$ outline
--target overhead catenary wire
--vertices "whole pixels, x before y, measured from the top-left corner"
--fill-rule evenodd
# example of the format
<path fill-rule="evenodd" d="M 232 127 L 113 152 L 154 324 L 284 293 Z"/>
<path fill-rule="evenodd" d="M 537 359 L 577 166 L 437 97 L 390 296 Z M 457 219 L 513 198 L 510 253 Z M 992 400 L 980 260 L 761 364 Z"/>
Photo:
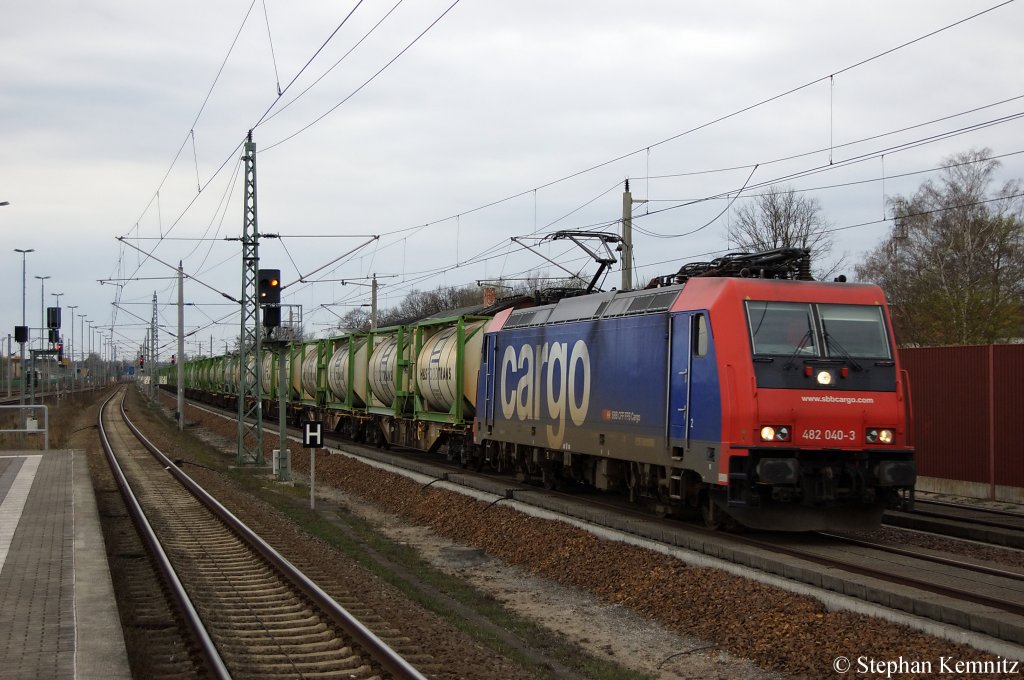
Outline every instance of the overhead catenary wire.
<path fill-rule="evenodd" d="M 1002 201 L 1024 197 L 1024 192 L 1002 196 L 928 210 L 911 213 L 901 216 L 906 219 L 925 216 Z M 884 218 L 877 220 L 873 220 L 835 227 L 830 227 L 812 232 L 808 235 L 812 236 L 889 223 L 892 218 Z M 726 253 L 731 249 L 719 249 L 692 256 L 691 260 Z M 679 261 L 678 258 L 674 258 L 639 266 L 637 269 L 643 269 Z"/>
<path fill-rule="evenodd" d="M 835 72 L 829 75 L 829 78 L 833 76 L 860 65 L 884 55 L 892 52 L 896 50 L 924 39 L 925 38 L 947 29 L 953 26 L 957 25 L 998 8 L 1003 6 L 1010 3 L 1009 2 L 1005 2 L 988 9 L 982 12 L 977 13 L 943 28 L 937 30 L 915 39 L 911 41 L 909 41 L 887 51 L 866 60 L 862 60 L 862 61 Z M 664 140 L 655 144 L 644 147 L 649 153 L 650 146 L 656 146 L 667 141 L 677 138 L 679 135 Z M 418 225 L 415 227 L 410 227 L 406 229 L 406 231 L 413 230 L 419 231 L 430 225 Z M 467 214 L 467 211 L 461 211 L 460 214 Z M 172 227 L 177 224 L 178 220 L 174 220 L 176 221 L 172 225 Z M 689 131 L 685 131 L 687 132 L 680 133 L 680 135 L 689 133 Z M 548 185 L 542 185 L 538 188 L 542 188 Z M 536 187 L 530 191 L 536 192 Z M 742 112 L 743 110 L 736 112 L 737 114 Z M 382 245 L 381 248 L 387 247 Z M 749 111 L 749 106 L 748 109 L 744 109 Z M 577 176 L 576 174 L 571 176 Z M 756 104 L 755 106 L 760 104 Z M 467 264 L 469 263 L 467 260 Z"/>
<path fill-rule="evenodd" d="M 448 8 L 401 50 L 371 76 L 339 102 L 309 123 L 284 138 L 265 147 L 263 151 L 268 151 L 280 145 L 285 143 L 314 126 L 347 102 L 372 82 L 403 55 L 450 12 L 461 0 L 455 0 Z"/>

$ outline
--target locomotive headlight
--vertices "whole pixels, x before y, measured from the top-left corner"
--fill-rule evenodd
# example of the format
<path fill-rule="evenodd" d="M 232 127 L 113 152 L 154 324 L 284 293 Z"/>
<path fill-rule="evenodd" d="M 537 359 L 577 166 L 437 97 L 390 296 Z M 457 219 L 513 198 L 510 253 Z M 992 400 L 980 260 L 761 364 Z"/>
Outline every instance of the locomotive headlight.
<path fill-rule="evenodd" d="M 823 370 L 817 373 L 816 379 L 819 385 L 826 386 L 831 385 L 833 381 L 833 377 L 831 373 Z"/>
<path fill-rule="evenodd" d="M 790 441 L 791 437 L 791 427 L 783 425 L 776 426 L 763 426 L 760 431 L 761 440 L 766 442 L 771 441 Z"/>
<path fill-rule="evenodd" d="M 892 429 L 872 428 L 867 431 L 865 437 L 866 442 L 870 444 L 889 444 L 893 443 L 894 437 L 894 433 Z"/>

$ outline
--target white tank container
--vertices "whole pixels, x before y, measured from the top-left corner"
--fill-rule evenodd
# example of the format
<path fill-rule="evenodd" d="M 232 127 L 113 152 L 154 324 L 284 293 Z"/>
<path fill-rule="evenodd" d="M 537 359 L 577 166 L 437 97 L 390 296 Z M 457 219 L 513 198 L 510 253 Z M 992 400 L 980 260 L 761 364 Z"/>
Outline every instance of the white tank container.
<path fill-rule="evenodd" d="M 367 348 L 367 342 L 365 337 L 343 338 L 336 341 L 333 352 L 327 367 L 327 382 L 334 401 L 345 403 L 348 398 L 350 362 L 350 344 L 354 343 L 352 374 L 352 386 L 354 397 L 353 406 L 360 406 L 366 404 Z"/>
<path fill-rule="evenodd" d="M 269 352 L 264 352 L 262 357 L 261 366 L 261 388 L 263 396 L 276 396 L 274 390 L 277 380 L 277 357 L 273 354 Z"/>
<path fill-rule="evenodd" d="M 318 348 L 316 344 L 306 344 L 303 349 L 305 354 L 302 358 L 301 367 L 301 379 L 302 391 L 301 398 L 307 400 L 311 400 L 316 398 L 317 386 L 317 372 Z"/>
<path fill-rule="evenodd" d="M 388 406 L 392 405 L 397 395 L 398 341 L 397 335 L 376 336 L 375 345 L 369 362 L 368 373 L 370 389 L 373 397 L 379 405 Z M 409 353 L 409 347 L 407 343 L 404 348 L 403 359 L 408 359 Z M 404 376 L 405 383 L 402 387 L 404 392 L 408 390 L 408 374 Z"/>
<path fill-rule="evenodd" d="M 416 383 L 427 410 L 444 413 L 449 412 L 459 397 L 457 393 L 457 377 L 461 371 L 463 382 L 463 395 L 470 407 L 475 407 L 477 382 L 483 333 L 479 332 L 485 322 L 477 321 L 466 325 L 464 331 L 465 343 L 462 366 L 458 366 L 458 339 L 457 326 L 444 328 L 425 338 L 417 360 Z"/>

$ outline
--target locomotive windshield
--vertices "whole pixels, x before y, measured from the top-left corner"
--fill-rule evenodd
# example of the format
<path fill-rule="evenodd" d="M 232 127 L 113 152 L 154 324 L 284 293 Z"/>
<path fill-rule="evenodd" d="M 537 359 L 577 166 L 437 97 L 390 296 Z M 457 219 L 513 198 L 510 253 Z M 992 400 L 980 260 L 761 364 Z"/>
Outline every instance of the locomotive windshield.
<path fill-rule="evenodd" d="M 818 304 L 785 302 L 747 301 L 746 306 L 753 353 L 759 355 L 806 357 L 873 358 L 889 360 L 892 356 L 881 308 L 871 305 Z"/>
<path fill-rule="evenodd" d="M 795 303 L 747 301 L 747 309 L 754 354 L 787 355 L 797 354 L 809 356 L 819 356 L 818 352 L 811 305 L 804 303 Z"/>
<path fill-rule="evenodd" d="M 848 356 L 856 358 L 872 358 L 891 359 L 891 354 L 880 306 L 820 304 L 817 306 L 820 317 L 829 356 Z"/>

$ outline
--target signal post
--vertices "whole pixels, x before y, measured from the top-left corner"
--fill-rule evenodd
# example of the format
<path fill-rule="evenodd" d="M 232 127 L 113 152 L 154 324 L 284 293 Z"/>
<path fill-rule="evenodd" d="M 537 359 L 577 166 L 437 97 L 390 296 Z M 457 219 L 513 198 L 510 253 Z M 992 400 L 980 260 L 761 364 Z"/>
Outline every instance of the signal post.
<path fill-rule="evenodd" d="M 290 469 L 290 452 L 288 448 L 287 429 L 287 399 L 290 386 L 287 381 L 286 366 L 289 341 L 275 336 L 275 330 L 281 327 L 281 285 L 279 269 L 259 269 L 257 279 L 258 303 L 265 332 L 262 345 L 276 350 L 278 367 L 278 406 L 279 442 L 276 461 L 277 477 L 279 481 L 287 481 L 291 480 Z"/>

